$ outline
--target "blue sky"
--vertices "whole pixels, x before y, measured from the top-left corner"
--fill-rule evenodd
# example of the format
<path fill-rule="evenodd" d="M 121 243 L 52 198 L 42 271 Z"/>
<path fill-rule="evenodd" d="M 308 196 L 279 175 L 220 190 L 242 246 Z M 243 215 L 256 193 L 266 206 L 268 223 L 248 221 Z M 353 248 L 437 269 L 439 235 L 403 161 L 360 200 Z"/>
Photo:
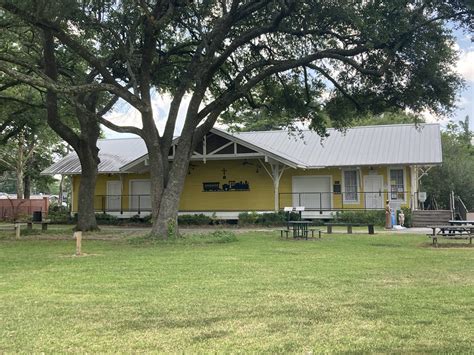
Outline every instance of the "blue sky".
<path fill-rule="evenodd" d="M 459 52 L 459 60 L 452 65 L 465 81 L 465 86 L 463 90 L 458 93 L 457 106 L 452 116 L 435 117 L 427 112 L 424 116 L 428 122 L 439 122 L 444 128 L 451 119 L 456 122 L 464 119 L 468 115 L 470 119 L 470 126 L 472 131 L 474 131 L 474 44 L 471 40 L 472 35 L 470 36 L 460 31 L 454 31 L 456 42 L 456 47 Z M 108 117 L 115 123 L 121 125 L 126 125 L 141 126 L 139 113 L 122 102 L 117 105 L 114 110 Z M 153 102 L 155 117 L 159 129 L 163 128 L 165 124 L 171 98 L 166 96 L 162 97 L 155 95 Z M 176 134 L 178 134 L 183 123 L 184 119 L 185 109 L 189 100 L 185 98 L 185 104 L 180 110 Z M 115 132 L 103 127 L 106 138 L 124 137 L 125 135 L 120 133 Z M 126 136 L 134 136 L 127 134 Z"/>
<path fill-rule="evenodd" d="M 464 90 L 459 93 L 458 105 L 453 118 L 455 121 L 464 120 L 465 116 L 468 115 L 470 119 L 470 127 L 474 132 L 474 44 L 471 39 L 472 37 L 472 33 L 470 36 L 457 30 L 455 33 L 460 54 L 460 59 L 456 65 L 457 70 L 465 80 L 466 86 Z"/>

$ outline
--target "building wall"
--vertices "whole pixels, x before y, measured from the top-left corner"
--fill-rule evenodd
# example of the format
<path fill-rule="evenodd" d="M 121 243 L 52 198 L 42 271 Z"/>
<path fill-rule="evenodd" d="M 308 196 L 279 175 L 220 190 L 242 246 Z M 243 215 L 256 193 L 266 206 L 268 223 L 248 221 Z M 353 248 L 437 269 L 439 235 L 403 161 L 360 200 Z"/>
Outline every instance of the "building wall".
<path fill-rule="evenodd" d="M 193 161 L 189 169 L 180 203 L 180 211 L 268 211 L 274 209 L 273 182 L 263 167 L 255 160 L 244 160 L 210 161 L 206 163 L 199 161 Z M 343 185 L 343 169 L 338 168 L 307 170 L 289 168 L 283 173 L 280 183 L 280 207 L 292 205 L 292 180 L 294 176 L 331 176 L 331 190 L 333 185 L 337 180 Z M 96 210 L 102 210 L 107 192 L 107 181 L 122 181 L 122 206 L 126 211 L 129 207 L 130 181 L 134 179 L 149 179 L 149 174 L 102 174 L 97 178 L 95 205 Z M 360 168 L 358 175 L 359 183 L 359 191 L 364 192 L 364 176 L 371 175 L 381 175 L 383 179 L 384 201 L 389 197 L 388 190 L 391 184 L 388 180 L 389 168 L 384 166 L 370 168 L 366 167 Z M 203 182 L 219 182 L 221 186 L 229 181 L 242 182 L 248 181 L 250 187 L 249 191 L 223 191 L 207 192 L 203 191 Z M 342 203 L 342 195 L 332 195 L 332 208 L 364 208 L 365 204 L 364 194 L 361 192 L 358 203 Z M 404 206 L 408 206 L 410 202 L 410 167 L 404 167 L 405 190 L 407 194 Z M 77 211 L 77 197 L 80 180 L 80 176 L 74 176 L 73 181 L 73 211 Z"/>

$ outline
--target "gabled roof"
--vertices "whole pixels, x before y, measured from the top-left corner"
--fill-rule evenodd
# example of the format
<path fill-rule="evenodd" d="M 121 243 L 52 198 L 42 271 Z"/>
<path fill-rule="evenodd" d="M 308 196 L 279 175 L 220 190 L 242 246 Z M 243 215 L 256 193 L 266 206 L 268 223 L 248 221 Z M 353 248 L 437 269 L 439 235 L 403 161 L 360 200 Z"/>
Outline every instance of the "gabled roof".
<path fill-rule="evenodd" d="M 313 168 L 357 166 L 396 165 L 437 165 L 442 163 L 442 156 L 440 128 L 438 124 L 421 124 L 417 126 L 410 124 L 397 125 L 369 126 L 350 128 L 343 132 L 332 129 L 328 129 L 329 137 L 322 139 L 315 131 L 303 130 L 301 134 L 291 135 L 286 131 L 264 131 L 231 133 L 218 129 L 213 128 L 211 132 L 248 147 L 262 154 L 289 166 L 307 169 Z M 126 172 L 123 167 L 132 165 L 131 163 L 145 159 L 147 154 L 146 146 L 141 138 L 127 138 L 125 139 L 104 139 L 98 141 L 100 163 L 99 168 L 99 173 L 113 173 Z M 81 174 L 81 169 L 79 160 L 76 154 L 72 153 L 43 171 L 42 174 Z"/>

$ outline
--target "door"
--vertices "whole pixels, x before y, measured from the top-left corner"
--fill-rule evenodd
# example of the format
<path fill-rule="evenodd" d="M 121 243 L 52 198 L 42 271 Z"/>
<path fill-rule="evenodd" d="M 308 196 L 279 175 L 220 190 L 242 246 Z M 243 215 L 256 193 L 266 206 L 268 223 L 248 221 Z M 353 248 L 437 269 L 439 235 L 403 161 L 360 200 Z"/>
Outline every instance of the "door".
<path fill-rule="evenodd" d="M 150 185 L 150 180 L 132 180 L 130 183 L 130 207 L 131 211 L 147 211 L 151 210 Z"/>
<path fill-rule="evenodd" d="M 122 195 L 121 182 L 119 181 L 107 181 L 107 190 L 106 207 L 107 211 L 121 211 L 121 193 Z"/>
<path fill-rule="evenodd" d="M 380 175 L 370 175 L 364 177 L 365 206 L 368 209 L 384 209 L 383 196 L 383 177 Z"/>
<path fill-rule="evenodd" d="M 327 176 L 294 176 L 292 181 L 293 203 L 293 207 L 300 206 L 304 206 L 306 210 L 330 210 L 332 206 L 331 181 L 331 177 Z"/>

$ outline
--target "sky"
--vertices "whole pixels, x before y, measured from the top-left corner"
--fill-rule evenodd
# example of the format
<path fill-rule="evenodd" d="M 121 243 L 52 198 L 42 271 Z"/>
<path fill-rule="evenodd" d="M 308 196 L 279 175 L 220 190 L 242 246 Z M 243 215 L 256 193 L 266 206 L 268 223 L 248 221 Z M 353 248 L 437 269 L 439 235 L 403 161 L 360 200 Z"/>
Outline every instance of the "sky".
<path fill-rule="evenodd" d="M 471 40 L 471 37 L 464 33 L 458 31 L 455 32 L 458 48 L 460 55 L 458 62 L 456 64 L 456 69 L 465 81 L 466 86 L 459 94 L 457 108 L 454 115 L 453 120 L 457 121 L 462 120 L 468 115 L 470 119 L 470 124 L 471 130 L 474 130 L 474 44 Z"/>
<path fill-rule="evenodd" d="M 456 48 L 459 53 L 459 60 L 452 64 L 465 82 L 464 88 L 458 93 L 457 104 L 452 116 L 436 117 L 427 112 L 423 114 L 427 122 L 439 122 L 443 128 L 451 120 L 455 122 L 463 120 L 469 115 L 471 130 L 474 130 L 474 44 L 468 35 L 460 31 L 454 31 L 456 42 Z M 128 125 L 140 127 L 140 113 L 124 102 L 119 101 L 112 111 L 107 117 L 114 123 L 120 125 Z M 164 127 L 171 99 L 168 95 L 154 95 L 153 100 L 153 110 L 158 128 L 161 134 Z M 185 97 L 178 116 L 178 120 L 175 134 L 178 135 L 183 125 L 186 107 L 189 102 L 189 97 Z M 103 127 L 104 133 L 106 138 L 116 138 L 130 136 L 134 136 L 130 134 L 122 134 Z"/>

